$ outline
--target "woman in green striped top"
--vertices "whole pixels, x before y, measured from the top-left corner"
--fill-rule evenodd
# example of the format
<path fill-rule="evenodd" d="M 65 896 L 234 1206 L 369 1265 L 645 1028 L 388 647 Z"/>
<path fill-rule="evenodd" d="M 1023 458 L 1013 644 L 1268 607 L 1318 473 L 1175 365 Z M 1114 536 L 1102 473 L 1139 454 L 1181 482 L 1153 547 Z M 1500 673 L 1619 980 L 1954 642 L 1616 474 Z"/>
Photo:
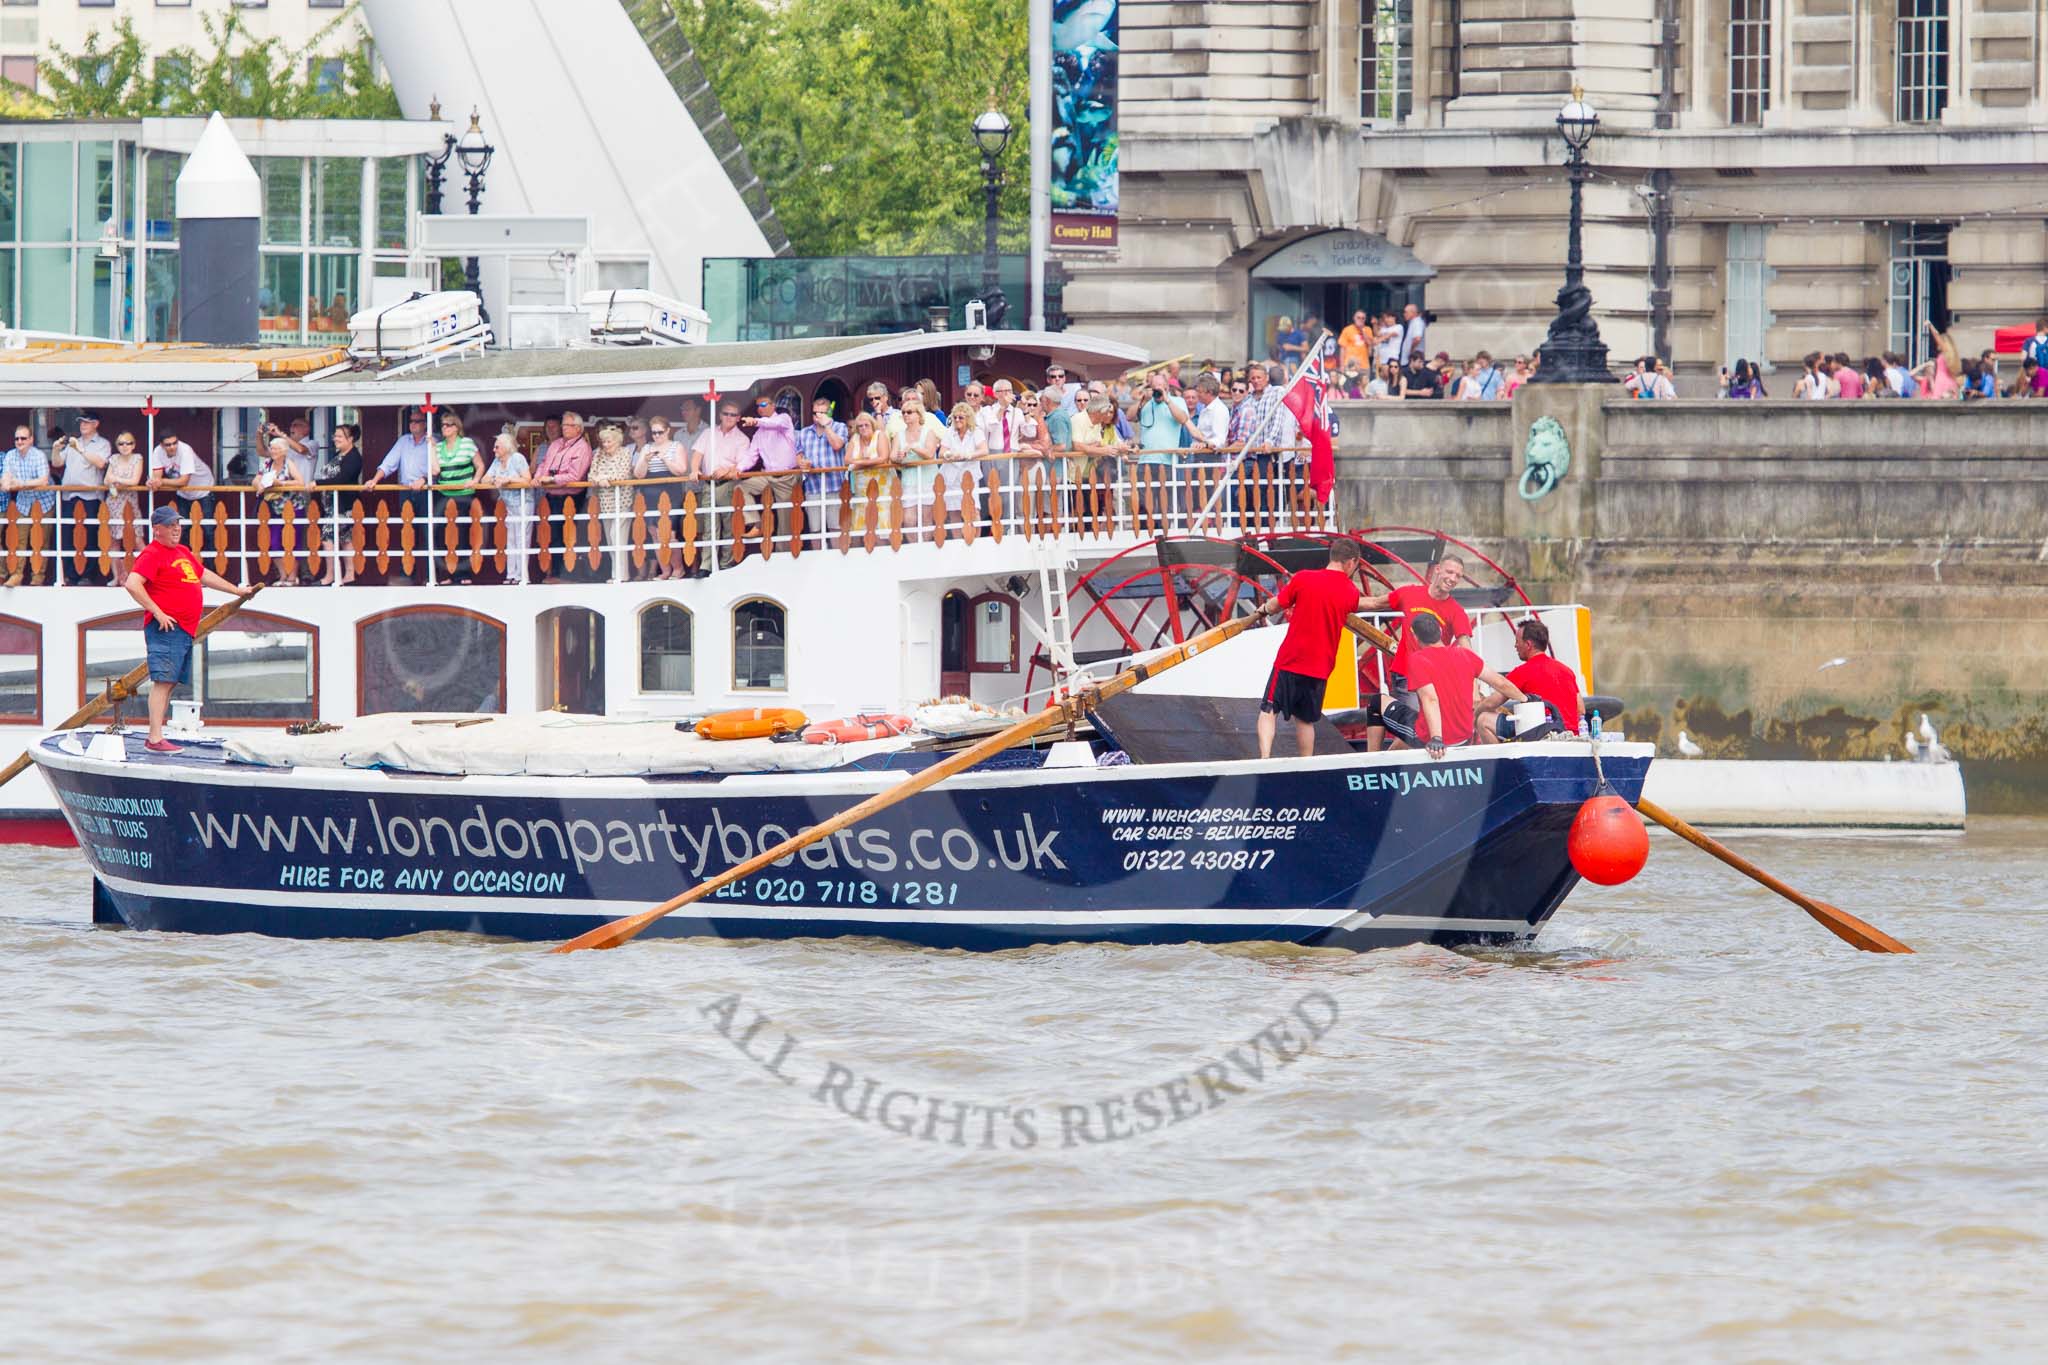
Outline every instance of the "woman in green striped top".
<path fill-rule="evenodd" d="M 460 416 L 451 409 L 443 409 L 440 419 L 441 440 L 430 451 L 430 482 L 440 497 L 438 510 L 443 519 L 467 518 L 473 506 L 479 469 L 479 456 L 474 442 L 466 436 Z M 458 557 L 457 583 L 471 581 L 468 557 Z M 467 545 L 465 524 L 458 533 L 460 543 Z"/>

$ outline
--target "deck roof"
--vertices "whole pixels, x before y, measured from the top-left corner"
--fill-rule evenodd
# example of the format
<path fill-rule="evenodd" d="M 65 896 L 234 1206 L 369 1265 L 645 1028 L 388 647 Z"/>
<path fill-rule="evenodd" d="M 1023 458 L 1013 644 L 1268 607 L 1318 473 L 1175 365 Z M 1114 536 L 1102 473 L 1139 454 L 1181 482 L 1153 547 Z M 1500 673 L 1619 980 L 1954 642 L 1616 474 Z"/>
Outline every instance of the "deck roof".
<path fill-rule="evenodd" d="M 986 330 L 721 343 L 682 347 L 579 347 L 490 351 L 384 378 L 372 370 L 336 368 L 349 358 L 340 348 L 300 347 L 244 348 L 159 343 L 141 346 L 93 342 L 37 343 L 24 350 L 0 351 L 0 405 L 39 406 L 86 402 L 115 407 L 124 399 L 150 397 L 175 406 L 216 406 L 340 402 L 372 406 L 415 402 L 428 393 L 452 399 L 517 396 L 522 399 L 619 394 L 654 396 L 746 391 L 764 382 L 881 361 L 902 355 L 983 346 L 1053 359 L 1078 368 L 1137 365 L 1148 358 L 1141 348 L 1083 334 Z"/>

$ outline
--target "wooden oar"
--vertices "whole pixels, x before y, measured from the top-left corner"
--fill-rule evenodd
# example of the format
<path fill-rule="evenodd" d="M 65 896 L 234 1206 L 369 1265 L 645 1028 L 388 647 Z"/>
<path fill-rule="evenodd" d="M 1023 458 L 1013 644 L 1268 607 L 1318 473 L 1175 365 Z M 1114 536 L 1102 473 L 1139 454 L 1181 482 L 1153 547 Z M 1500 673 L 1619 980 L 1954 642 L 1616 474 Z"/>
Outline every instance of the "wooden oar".
<path fill-rule="evenodd" d="M 916 773 L 911 777 L 738 864 L 652 909 L 604 924 L 550 950 L 555 953 L 621 946 L 663 917 L 935 785 L 1020 742 L 1075 719 L 1094 706 L 1219 645 L 1259 622 L 1260 617 L 1248 616 L 1233 619 L 1195 637 L 1163 655 L 1126 670 Z"/>
<path fill-rule="evenodd" d="M 1809 898 L 1646 798 L 1636 801 L 1637 811 L 1801 908 L 1837 936 L 1864 951 L 1891 953 L 1912 953 L 1908 946 L 1834 906 Z M 1347 617 L 1346 626 L 1389 655 L 1396 651 L 1392 638 L 1355 614 Z"/>
<path fill-rule="evenodd" d="M 1798 906 L 1839 938 L 1864 951 L 1899 954 L 1913 953 L 1911 948 L 1870 925 L 1832 905 L 1808 897 L 1738 855 L 1723 845 L 1648 799 L 1640 799 L 1635 803 L 1638 811 L 1675 834 Z"/>
<path fill-rule="evenodd" d="M 55 728 L 60 731 L 74 729 L 88 724 L 119 703 L 133 696 L 147 678 L 148 666 L 145 662 L 108 686 L 104 692 Z M 256 584 L 248 594 L 218 606 L 202 617 L 194 638 L 198 640 L 232 616 L 261 590 L 263 584 Z M 27 751 L 0 772 L 0 785 L 4 785 L 30 766 L 32 759 Z"/>

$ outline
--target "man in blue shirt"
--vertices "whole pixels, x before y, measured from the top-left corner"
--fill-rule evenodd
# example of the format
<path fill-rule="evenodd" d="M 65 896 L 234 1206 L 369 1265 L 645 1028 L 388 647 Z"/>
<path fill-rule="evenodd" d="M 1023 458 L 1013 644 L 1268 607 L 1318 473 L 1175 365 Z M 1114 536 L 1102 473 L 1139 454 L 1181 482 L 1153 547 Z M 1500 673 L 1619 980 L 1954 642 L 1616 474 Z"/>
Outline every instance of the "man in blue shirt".
<path fill-rule="evenodd" d="M 17 563 L 6 581 L 8 587 L 21 585 L 24 566 L 31 572 L 33 585 L 40 586 L 44 581 L 47 563 L 46 557 L 32 550 L 26 520 L 34 509 L 40 508 L 44 523 L 46 543 L 55 543 L 58 529 L 54 523 L 57 502 L 47 458 L 34 445 L 31 429 L 23 426 L 16 428 L 12 445 L 0 463 L 0 491 L 12 496 L 2 500 L 11 502 L 13 511 L 23 520 L 20 543 L 28 564 Z"/>
<path fill-rule="evenodd" d="M 1477 376 L 1479 383 L 1479 397 L 1484 400 L 1499 399 L 1504 378 L 1489 353 L 1482 350 L 1475 355 L 1481 367 Z"/>
<path fill-rule="evenodd" d="M 817 527 L 820 547 L 825 546 L 827 534 L 838 527 L 839 494 L 846 482 L 843 451 L 848 439 L 847 426 L 832 417 L 833 402 L 828 397 L 813 398 L 811 424 L 794 434 L 801 462 L 807 471 L 803 478 L 807 522 Z"/>

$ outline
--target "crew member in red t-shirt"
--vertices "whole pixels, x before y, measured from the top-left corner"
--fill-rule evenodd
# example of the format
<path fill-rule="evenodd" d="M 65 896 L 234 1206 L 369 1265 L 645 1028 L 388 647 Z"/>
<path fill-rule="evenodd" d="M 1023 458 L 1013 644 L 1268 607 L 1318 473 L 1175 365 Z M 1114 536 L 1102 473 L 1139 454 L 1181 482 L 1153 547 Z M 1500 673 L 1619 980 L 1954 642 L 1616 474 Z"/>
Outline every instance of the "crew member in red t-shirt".
<path fill-rule="evenodd" d="M 1565 735 L 1575 734 L 1579 723 L 1580 692 L 1577 674 L 1550 653 L 1550 636 L 1546 624 L 1532 617 L 1519 624 L 1515 642 L 1516 653 L 1523 662 L 1504 676 L 1534 698 L 1547 702 L 1556 714 L 1556 721 L 1545 720 L 1544 725 L 1560 724 Z M 1538 737 L 1549 730 L 1517 733 L 1512 718 L 1497 715 L 1503 702 L 1490 699 L 1480 709 L 1481 740 L 1494 743 L 1501 739 Z"/>
<path fill-rule="evenodd" d="M 1407 664 L 1414 647 L 1412 625 L 1422 615 L 1437 619 L 1443 637 L 1458 648 L 1470 648 L 1474 625 L 1452 593 L 1464 580 L 1465 565 L 1459 557 L 1447 555 L 1430 568 L 1424 583 L 1395 587 L 1383 596 L 1364 598 L 1360 609 L 1367 612 L 1399 611 L 1402 615 L 1397 649 L 1388 671 L 1388 702 L 1413 706 Z M 1368 701 L 1367 748 L 1374 751 L 1383 747 L 1382 702 L 1377 692 Z"/>
<path fill-rule="evenodd" d="M 168 503 L 158 506 L 151 515 L 151 541 L 135 559 L 125 585 L 129 593 L 148 614 L 142 623 L 152 686 L 148 702 L 149 732 L 146 748 L 156 752 L 175 752 L 180 747 L 164 738 L 163 729 L 172 692 L 178 685 L 190 683 L 190 661 L 202 614 L 203 587 L 211 587 L 244 598 L 254 591 L 254 587 L 238 587 L 204 567 L 196 554 L 179 541 L 180 516 L 175 506 Z"/>
<path fill-rule="evenodd" d="M 1414 711 L 1406 705 L 1389 706 L 1383 721 L 1403 747 L 1425 747 L 1432 757 L 1441 757 L 1447 747 L 1469 743 L 1476 733 L 1474 682 L 1483 682 L 1506 700 L 1520 701 L 1528 699 L 1519 686 L 1492 670 L 1474 650 L 1442 643 L 1441 627 L 1436 617 L 1423 614 L 1411 625 L 1415 647 L 1410 654 L 1408 679 L 1414 691 Z"/>
<path fill-rule="evenodd" d="M 1288 626 L 1256 720 L 1261 759 L 1270 757 L 1280 714 L 1294 720 L 1300 756 L 1307 757 L 1314 753 L 1315 725 L 1322 717 L 1322 703 L 1347 615 L 1357 610 L 1362 596 L 1355 579 L 1360 557 L 1357 543 L 1348 539 L 1333 539 L 1325 569 L 1299 571 L 1257 611 L 1261 617 L 1290 610 Z"/>

